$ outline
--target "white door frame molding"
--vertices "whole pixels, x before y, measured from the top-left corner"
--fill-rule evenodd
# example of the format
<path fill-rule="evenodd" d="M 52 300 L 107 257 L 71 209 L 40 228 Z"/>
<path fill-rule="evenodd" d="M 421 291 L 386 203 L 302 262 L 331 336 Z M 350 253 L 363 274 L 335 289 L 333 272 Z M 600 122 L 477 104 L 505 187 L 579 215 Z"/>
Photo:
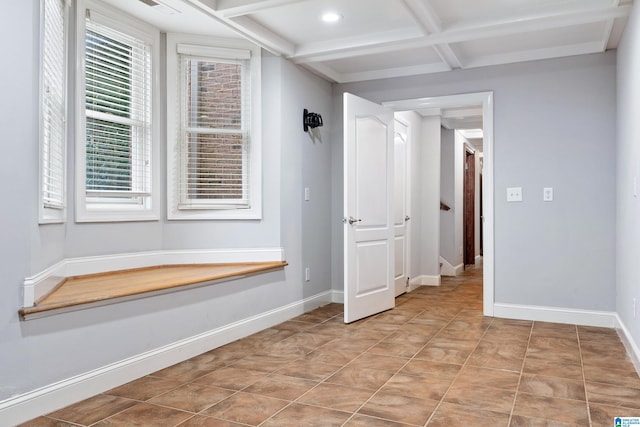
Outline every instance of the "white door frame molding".
<path fill-rule="evenodd" d="M 483 213 L 483 252 L 484 256 L 483 265 L 483 312 L 485 316 L 494 316 L 495 270 L 494 225 L 494 147 L 493 92 L 479 92 L 473 93 L 402 100 L 383 102 L 382 105 L 395 111 L 417 110 L 431 108 L 447 108 L 482 105 L 483 119 Z"/>

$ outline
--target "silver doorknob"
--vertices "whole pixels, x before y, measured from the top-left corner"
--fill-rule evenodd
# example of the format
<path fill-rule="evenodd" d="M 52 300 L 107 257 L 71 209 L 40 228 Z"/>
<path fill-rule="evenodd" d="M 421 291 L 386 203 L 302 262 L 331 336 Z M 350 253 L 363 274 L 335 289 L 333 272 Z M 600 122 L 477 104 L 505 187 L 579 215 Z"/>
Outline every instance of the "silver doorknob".
<path fill-rule="evenodd" d="M 349 224 L 352 225 L 357 222 L 361 222 L 362 221 L 361 219 L 357 219 L 351 216 L 350 216 L 348 220 Z"/>
<path fill-rule="evenodd" d="M 407 221 L 411 220 L 410 219 L 410 216 L 406 215 L 408 216 L 405 216 L 404 220 Z"/>

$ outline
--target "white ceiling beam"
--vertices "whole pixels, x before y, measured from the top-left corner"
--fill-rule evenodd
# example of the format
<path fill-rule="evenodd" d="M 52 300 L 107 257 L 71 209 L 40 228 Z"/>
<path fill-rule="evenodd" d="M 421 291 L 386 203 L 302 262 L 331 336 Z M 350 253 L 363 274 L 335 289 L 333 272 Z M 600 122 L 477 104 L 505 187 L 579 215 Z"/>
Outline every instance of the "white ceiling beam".
<path fill-rule="evenodd" d="M 433 9 L 430 3 L 419 0 L 403 0 L 408 12 L 423 30 L 425 35 L 441 32 L 442 28 L 441 21 L 437 18 L 437 14 Z M 450 69 L 462 68 L 461 62 L 451 47 L 447 44 L 434 45 L 433 48 L 443 62 L 449 65 Z"/>
<path fill-rule="evenodd" d="M 233 30 L 245 38 L 277 55 L 286 56 L 291 56 L 295 51 L 295 45 L 255 22 L 247 17 L 239 17 L 234 20 L 221 15 L 215 8 L 217 2 L 210 0 L 180 0 L 220 23 Z"/>
<path fill-rule="evenodd" d="M 344 81 L 342 75 L 331 68 L 324 65 L 320 63 L 310 63 L 308 64 L 303 64 L 304 67 L 308 69 L 312 72 L 327 80 L 337 83 L 343 83 Z"/>
<path fill-rule="evenodd" d="M 437 17 L 437 15 L 429 3 L 419 0 L 403 0 L 403 2 L 411 15 L 412 15 L 414 19 L 423 29 L 426 34 L 441 32 L 442 28 L 441 23 Z"/>
<path fill-rule="evenodd" d="M 372 34 L 365 34 L 347 38 L 336 40 L 308 43 L 298 47 L 297 52 L 290 57 L 294 62 L 299 63 L 326 61 L 348 58 L 354 56 L 348 52 L 357 51 L 357 56 L 372 54 L 385 53 L 396 50 L 399 44 L 407 47 L 406 43 L 410 43 L 422 40 L 422 34 L 413 28 L 402 29 Z M 394 48 L 388 48 L 388 46 L 393 44 Z"/>
<path fill-rule="evenodd" d="M 230 20 L 241 28 L 244 34 L 255 40 L 260 45 L 273 52 L 276 52 L 281 55 L 288 56 L 295 52 L 296 47 L 293 43 L 279 36 L 250 18 L 246 16 L 240 16 Z"/>
<path fill-rule="evenodd" d="M 545 59 L 549 59 L 570 56 L 588 54 L 600 52 L 601 45 L 601 41 L 594 41 L 585 43 L 530 50 L 521 51 L 505 54 L 486 55 L 473 59 L 467 60 L 467 67 L 471 68 L 520 62 Z"/>
<path fill-rule="evenodd" d="M 429 64 L 401 67 L 389 68 L 378 70 L 361 72 L 347 73 L 342 73 L 341 80 L 337 83 L 345 83 L 370 80 L 416 75 L 450 71 L 450 69 L 446 64 L 438 63 L 433 64 Z M 317 65 L 315 64 L 306 64 L 309 65 Z"/>
<path fill-rule="evenodd" d="M 434 33 L 423 36 L 411 35 L 411 32 L 388 34 L 386 41 L 380 37 L 371 39 L 367 37 L 301 45 L 291 58 L 298 63 L 343 59 L 343 58 L 415 48 L 436 46 L 495 37 L 503 37 L 523 33 L 605 21 L 628 16 L 631 10 L 631 5 L 613 6 L 574 12 L 563 11 L 554 14 L 540 15 L 533 17 L 521 17 L 489 22 L 477 22 L 472 25 L 447 29 L 439 33 Z"/>
<path fill-rule="evenodd" d="M 231 18 L 250 14 L 290 4 L 299 3 L 304 0 L 217 0 L 216 10 L 224 17 Z"/>

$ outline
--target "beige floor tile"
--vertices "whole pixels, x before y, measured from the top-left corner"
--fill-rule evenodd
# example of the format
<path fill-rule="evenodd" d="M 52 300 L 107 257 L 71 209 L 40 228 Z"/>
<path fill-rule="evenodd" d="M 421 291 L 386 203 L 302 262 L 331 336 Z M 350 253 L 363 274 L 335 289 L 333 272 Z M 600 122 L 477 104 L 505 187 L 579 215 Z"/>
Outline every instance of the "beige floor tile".
<path fill-rule="evenodd" d="M 274 373 L 288 376 L 302 378 L 315 381 L 322 381 L 335 373 L 342 368 L 342 365 L 334 364 L 329 364 L 306 358 L 293 361 L 279 369 L 279 370 Z"/>
<path fill-rule="evenodd" d="M 361 355 L 350 363 L 348 367 L 374 369 L 392 373 L 395 373 L 403 367 L 411 359 L 394 356 L 388 356 L 366 352 Z"/>
<path fill-rule="evenodd" d="M 192 413 L 187 412 L 150 404 L 146 403 L 140 403 L 107 419 L 94 424 L 95 427 L 129 427 L 134 426 L 165 427 L 172 427 L 192 417 Z"/>
<path fill-rule="evenodd" d="M 530 358 L 526 358 L 523 370 L 525 372 L 531 374 L 564 378 L 576 381 L 583 381 L 583 376 L 582 367 L 579 365 L 567 365 L 541 359 Z"/>
<path fill-rule="evenodd" d="M 309 391 L 297 400 L 298 403 L 302 403 L 350 412 L 354 412 L 364 404 L 374 393 L 372 390 L 361 389 L 333 384 L 320 384 Z"/>
<path fill-rule="evenodd" d="M 586 400 L 586 395 L 583 381 L 575 381 L 562 378 L 529 374 L 522 375 L 518 391 L 522 393 L 526 393 L 549 397 L 577 400 Z"/>
<path fill-rule="evenodd" d="M 438 402 L 430 400 L 406 396 L 383 391 L 378 393 L 365 404 L 358 412 L 362 414 L 396 422 L 414 425 L 424 425 L 436 407 Z"/>
<path fill-rule="evenodd" d="M 173 408 L 197 413 L 219 402 L 232 395 L 235 391 L 193 383 L 185 385 L 153 398 L 148 401 L 152 403 Z"/>
<path fill-rule="evenodd" d="M 257 371 L 232 367 L 226 367 L 221 369 L 216 370 L 209 374 L 199 378 L 193 382 L 195 383 L 235 390 L 241 390 L 263 378 L 269 375 L 267 372 Z"/>
<path fill-rule="evenodd" d="M 244 390 L 245 392 L 286 400 L 293 401 L 312 388 L 317 385 L 317 382 L 299 378 L 276 374 L 267 377 L 258 381 Z"/>
<path fill-rule="evenodd" d="M 478 427 L 507 427 L 509 420 L 509 414 L 496 413 L 489 411 L 448 403 L 442 403 L 437 409 L 426 426 L 431 427 L 471 426 Z"/>
<path fill-rule="evenodd" d="M 222 420 L 204 416 L 197 415 L 184 422 L 178 425 L 177 427 L 243 427 L 247 425 L 224 420 Z"/>
<path fill-rule="evenodd" d="M 483 386 L 508 390 L 515 391 L 518 386 L 520 375 L 518 372 L 498 369 L 493 369 L 468 365 L 463 368 L 458 376 L 455 380 L 454 384 L 467 387 L 481 387 Z"/>
<path fill-rule="evenodd" d="M 614 424 L 614 418 L 619 417 L 638 417 L 638 410 L 634 409 L 624 408 L 594 403 L 595 404 L 590 404 L 590 412 L 592 427 L 612 427 Z"/>
<path fill-rule="evenodd" d="M 441 400 L 451 384 L 451 380 L 434 377 L 425 377 L 421 378 L 402 374 L 396 374 L 382 387 L 381 391 L 401 395 L 433 400 Z"/>
<path fill-rule="evenodd" d="M 49 414 L 49 416 L 53 418 L 83 425 L 90 425 L 127 409 L 139 403 L 130 399 L 108 395 L 98 395 Z"/>
<path fill-rule="evenodd" d="M 374 369 L 353 367 L 347 366 L 326 380 L 327 382 L 347 386 L 372 390 L 377 390 L 389 380 L 393 375 L 392 373 Z"/>
<path fill-rule="evenodd" d="M 258 425 L 289 404 L 289 402 L 282 400 L 269 397 L 240 392 L 203 411 L 202 415 L 210 416 L 219 419 L 253 425 Z"/>
<path fill-rule="evenodd" d="M 104 393 L 114 396 L 125 397 L 131 399 L 143 401 L 178 387 L 183 383 L 177 380 L 172 380 L 151 376 L 147 376 L 110 390 Z"/>
<path fill-rule="evenodd" d="M 512 408 L 514 403 L 515 391 L 511 391 L 502 389 L 487 387 L 468 387 L 464 385 L 456 385 L 454 384 L 446 394 L 444 401 L 464 406 L 487 410 L 501 413 L 510 414 Z"/>
<path fill-rule="evenodd" d="M 350 418 L 351 414 L 347 412 L 343 412 L 330 409 L 294 403 L 286 408 L 260 426 L 267 427 L 298 426 L 303 425 L 306 427 L 337 427 L 342 426 L 345 421 Z"/>
<path fill-rule="evenodd" d="M 398 373 L 421 377 L 434 377 L 452 380 L 457 376 L 462 368 L 462 365 L 443 363 L 429 360 L 413 359 L 406 364 Z"/>
<path fill-rule="evenodd" d="M 509 427 L 576 427 L 576 425 L 572 423 L 564 423 L 556 421 L 548 420 L 540 418 L 528 417 L 517 415 L 513 415 L 510 422 Z"/>
<path fill-rule="evenodd" d="M 343 427 L 414 427 L 407 424 L 400 423 L 378 418 L 376 418 L 358 414 L 356 414 L 343 425 Z"/>
<path fill-rule="evenodd" d="M 590 403 L 595 403 L 613 406 L 632 408 L 638 410 L 638 416 L 640 416 L 640 389 L 623 387 L 608 384 L 588 383 L 586 385 L 588 398 Z"/>
<path fill-rule="evenodd" d="M 516 415 L 520 415 L 530 417 L 538 417 L 542 414 L 545 414 L 545 418 L 554 421 L 569 423 L 585 426 L 589 424 L 589 417 L 587 411 L 587 404 L 583 401 L 562 399 L 538 396 L 524 393 L 518 393 L 513 412 Z"/>

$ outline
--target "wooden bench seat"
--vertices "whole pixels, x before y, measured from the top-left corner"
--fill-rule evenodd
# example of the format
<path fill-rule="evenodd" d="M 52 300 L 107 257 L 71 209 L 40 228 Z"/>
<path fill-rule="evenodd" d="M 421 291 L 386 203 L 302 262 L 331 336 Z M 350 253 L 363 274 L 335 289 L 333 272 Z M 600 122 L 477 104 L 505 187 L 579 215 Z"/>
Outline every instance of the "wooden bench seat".
<path fill-rule="evenodd" d="M 23 319 L 35 318 L 55 312 L 65 311 L 102 305 L 109 302 L 115 302 L 182 287 L 206 282 L 219 281 L 225 281 L 284 268 L 288 264 L 284 261 L 270 262 L 211 264 L 166 265 L 127 270 L 122 270 L 96 274 L 64 278 L 54 290 L 39 301 L 32 307 L 25 307 L 20 310 L 20 314 Z"/>

